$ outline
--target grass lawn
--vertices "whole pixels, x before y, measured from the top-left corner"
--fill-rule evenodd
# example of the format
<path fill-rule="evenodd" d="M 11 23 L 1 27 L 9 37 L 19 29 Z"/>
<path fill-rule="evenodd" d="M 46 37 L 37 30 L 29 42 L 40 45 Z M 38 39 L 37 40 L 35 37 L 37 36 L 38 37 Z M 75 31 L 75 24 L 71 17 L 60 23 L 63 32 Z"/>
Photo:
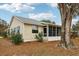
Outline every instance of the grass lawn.
<path fill-rule="evenodd" d="M 45 55 L 50 56 L 50 55 L 53 56 L 60 56 L 63 55 L 61 56 L 66 55 L 71 55 L 69 56 L 74 55 L 79 55 L 79 48 L 77 48 L 66 50 L 62 48 L 58 47 L 57 48 L 57 43 L 58 45 L 59 41 L 47 42 L 39 43 L 41 42 L 31 42 L 23 43 L 20 45 L 15 45 L 10 42 L 11 41 L 7 39 L 3 39 L 1 40 L 0 41 L 0 55 L 7 55 L 5 56 L 9 55 L 13 55 L 12 56 L 16 55 L 20 56 L 19 55 L 25 56 L 23 55 L 27 55 L 32 56 L 32 55 L 37 56 L 42 55 L 43 56 L 47 56 Z M 79 46 L 79 38 L 73 40 L 76 46 Z"/>

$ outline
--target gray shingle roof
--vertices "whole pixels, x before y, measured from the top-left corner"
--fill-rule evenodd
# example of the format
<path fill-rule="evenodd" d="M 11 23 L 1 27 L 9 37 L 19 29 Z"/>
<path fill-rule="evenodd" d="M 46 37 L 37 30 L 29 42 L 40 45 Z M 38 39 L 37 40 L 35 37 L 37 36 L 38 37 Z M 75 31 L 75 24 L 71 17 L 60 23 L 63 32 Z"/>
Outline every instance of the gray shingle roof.
<path fill-rule="evenodd" d="M 21 17 L 19 16 L 14 16 L 16 17 L 21 21 L 24 23 L 37 25 L 41 25 L 42 26 L 41 22 L 33 19 Z"/>

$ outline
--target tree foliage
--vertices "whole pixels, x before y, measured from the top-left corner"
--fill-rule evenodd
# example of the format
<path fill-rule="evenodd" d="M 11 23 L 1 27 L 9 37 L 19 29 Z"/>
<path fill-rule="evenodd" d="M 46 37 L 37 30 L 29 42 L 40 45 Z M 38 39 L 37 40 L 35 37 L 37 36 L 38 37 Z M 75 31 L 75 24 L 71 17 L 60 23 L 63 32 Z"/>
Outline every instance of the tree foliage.
<path fill-rule="evenodd" d="M 79 34 L 79 21 L 76 22 L 76 23 L 72 25 L 72 32 L 76 33 L 74 34 L 73 35 L 77 34 L 76 35 L 78 38 Z"/>
<path fill-rule="evenodd" d="M 49 20 L 41 20 L 41 22 L 51 23 L 55 24 L 54 20 L 53 22 Z"/>

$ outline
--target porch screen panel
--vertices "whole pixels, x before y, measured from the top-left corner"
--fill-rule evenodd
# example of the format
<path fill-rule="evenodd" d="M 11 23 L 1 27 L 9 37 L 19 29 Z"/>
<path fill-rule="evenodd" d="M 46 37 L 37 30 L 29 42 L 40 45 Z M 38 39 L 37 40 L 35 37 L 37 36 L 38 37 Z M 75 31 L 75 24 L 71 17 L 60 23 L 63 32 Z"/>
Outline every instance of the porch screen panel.
<path fill-rule="evenodd" d="M 53 36 L 56 36 L 56 27 L 53 27 Z"/>
<path fill-rule="evenodd" d="M 49 25 L 49 36 L 53 36 L 53 31 L 51 30 L 53 30 L 51 25 L 50 27 Z"/>

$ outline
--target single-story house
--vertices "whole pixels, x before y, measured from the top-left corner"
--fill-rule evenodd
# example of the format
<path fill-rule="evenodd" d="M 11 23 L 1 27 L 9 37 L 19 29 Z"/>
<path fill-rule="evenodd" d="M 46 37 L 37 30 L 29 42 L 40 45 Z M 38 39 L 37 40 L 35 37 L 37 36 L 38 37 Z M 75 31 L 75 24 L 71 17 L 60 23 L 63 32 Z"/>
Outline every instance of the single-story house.
<path fill-rule="evenodd" d="M 35 41 L 38 39 L 35 39 L 35 35 L 39 33 L 39 32 L 43 32 L 44 36 L 44 40 L 50 41 L 59 40 L 61 39 L 60 32 L 61 34 L 61 27 L 62 26 L 51 23 L 47 23 L 38 21 L 33 19 L 21 17 L 19 16 L 13 16 L 10 23 L 10 30 L 13 31 L 18 32 L 19 31 L 21 35 L 22 33 L 23 41 L 26 42 L 31 41 Z"/>

